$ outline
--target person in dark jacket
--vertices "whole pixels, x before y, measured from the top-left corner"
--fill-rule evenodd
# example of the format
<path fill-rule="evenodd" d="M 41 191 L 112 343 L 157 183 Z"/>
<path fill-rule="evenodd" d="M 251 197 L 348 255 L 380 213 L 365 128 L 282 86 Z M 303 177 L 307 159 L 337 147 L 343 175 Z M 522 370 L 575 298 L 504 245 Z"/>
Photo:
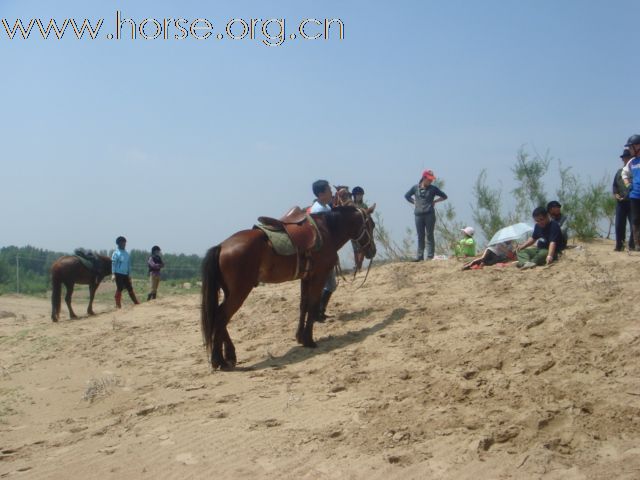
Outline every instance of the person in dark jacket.
<path fill-rule="evenodd" d="M 553 221 L 557 222 L 560 227 L 561 231 L 564 241 L 565 247 L 568 243 L 568 220 L 567 216 L 562 213 L 561 209 L 562 205 L 558 201 L 554 200 L 548 203 L 546 209 L 550 217 Z"/>
<path fill-rule="evenodd" d="M 436 219 L 434 204 L 448 199 L 447 195 L 431 183 L 436 179 L 432 170 L 425 170 L 418 184 L 414 185 L 405 195 L 405 199 L 410 203 L 414 205 L 414 211 L 415 221 L 418 238 L 417 254 L 414 261 L 418 262 L 424 260 L 425 236 L 426 234 L 427 250 L 427 260 L 433 259 L 435 251 L 435 240 L 434 235 Z"/>
<path fill-rule="evenodd" d="M 614 177 L 612 189 L 613 196 L 616 200 L 615 231 L 616 242 L 614 251 L 624 251 L 624 247 L 626 234 L 626 226 L 628 222 L 630 232 L 628 245 L 630 250 L 634 250 L 635 246 L 632 229 L 632 223 L 630 202 L 628 197 L 629 191 L 622 178 L 622 171 L 631 158 L 631 154 L 629 150 L 625 148 L 620 158 L 622 159 L 623 165 L 616 173 Z"/>
<path fill-rule="evenodd" d="M 161 278 L 161 270 L 164 266 L 164 264 L 161 255 L 161 251 L 160 247 L 156 245 L 152 247 L 151 254 L 148 260 L 148 266 L 150 278 L 150 293 L 148 294 L 147 301 L 157 298 L 157 292 L 158 288 Z"/>
<path fill-rule="evenodd" d="M 535 225 L 532 235 L 522 244 L 516 247 L 518 260 L 517 267 L 525 269 L 543 265 L 549 265 L 557 260 L 558 256 L 566 247 L 560 226 L 557 222 L 551 219 L 545 207 L 538 207 L 533 210 L 532 215 Z"/>

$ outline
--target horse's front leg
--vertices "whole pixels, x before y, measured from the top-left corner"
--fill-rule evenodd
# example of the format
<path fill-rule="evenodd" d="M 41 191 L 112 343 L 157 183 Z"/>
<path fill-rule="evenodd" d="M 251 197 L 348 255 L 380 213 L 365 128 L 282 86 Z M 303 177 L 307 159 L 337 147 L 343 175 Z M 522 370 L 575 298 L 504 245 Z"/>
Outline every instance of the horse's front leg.
<path fill-rule="evenodd" d="M 88 315 L 95 315 L 94 310 L 93 312 L 92 306 L 97 288 L 99 283 L 93 282 L 93 281 L 89 284 L 90 296 L 89 303 L 87 311 Z"/>
<path fill-rule="evenodd" d="M 70 316 L 70 318 L 74 319 L 78 318 L 76 314 L 74 312 L 71 305 L 71 300 L 74 288 L 74 283 L 67 283 L 69 284 L 65 284 L 66 289 L 65 302 L 68 308 Z"/>

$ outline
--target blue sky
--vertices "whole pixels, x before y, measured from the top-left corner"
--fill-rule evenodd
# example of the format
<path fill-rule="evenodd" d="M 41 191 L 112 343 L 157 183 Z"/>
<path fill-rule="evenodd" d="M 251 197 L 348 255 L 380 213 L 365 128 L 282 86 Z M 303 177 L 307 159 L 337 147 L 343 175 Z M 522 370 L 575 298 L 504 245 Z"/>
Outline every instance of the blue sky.
<path fill-rule="evenodd" d="M 639 2 L 533 1 L 243 1 L 139 1 L 1 1 L 0 17 L 8 21 L 55 18 L 60 25 L 65 18 L 105 20 L 98 40 L 76 40 L 69 29 L 62 40 L 43 40 L 36 29 L 28 40 L 10 40 L 0 25 L 1 90 L 0 246 L 26 244 L 67 252 L 78 246 L 109 249 L 117 235 L 126 235 L 129 248 L 147 249 L 158 243 L 166 252 L 201 253 L 239 229 L 250 228 L 259 215 L 277 216 L 293 205 L 311 203 L 311 182 L 323 177 L 335 184 L 362 185 L 397 239 L 413 224 L 412 208 L 402 197 L 426 167 L 445 179 L 445 189 L 462 222 L 471 224 L 472 187 L 481 169 L 487 169 L 491 186 L 502 186 L 506 203 L 512 186 L 510 168 L 521 145 L 548 152 L 588 180 L 613 177 L 625 138 L 640 131 L 635 113 L 638 41 L 633 32 L 640 14 Z M 288 40 L 278 47 L 266 47 L 259 39 L 107 40 L 106 33 L 114 31 L 116 9 L 139 23 L 146 18 L 208 18 L 217 32 L 232 18 L 284 18 L 289 35 L 303 18 L 340 18 L 346 27 L 344 40 Z M 547 180 L 548 192 L 555 191 L 555 163 Z"/>

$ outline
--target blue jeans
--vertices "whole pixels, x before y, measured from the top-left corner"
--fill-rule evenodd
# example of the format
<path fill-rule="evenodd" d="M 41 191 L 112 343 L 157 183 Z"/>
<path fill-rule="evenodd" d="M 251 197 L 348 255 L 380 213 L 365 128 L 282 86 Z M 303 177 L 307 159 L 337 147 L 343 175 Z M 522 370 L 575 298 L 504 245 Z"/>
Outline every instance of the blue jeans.
<path fill-rule="evenodd" d="M 424 259 L 425 239 L 425 233 L 426 235 L 427 258 L 431 259 L 434 257 L 435 243 L 434 234 L 436 217 L 435 216 L 435 212 L 425 214 L 415 215 L 415 221 L 418 238 L 417 258 Z"/>
<path fill-rule="evenodd" d="M 632 250 L 634 247 L 634 242 L 632 229 L 631 206 L 629 200 L 625 200 L 621 201 L 618 201 L 616 206 L 615 227 L 616 247 L 621 249 L 625 241 L 626 231 L 626 224 L 628 223 L 630 228 L 629 241 L 629 246 Z"/>
<path fill-rule="evenodd" d="M 324 286 L 324 290 L 333 293 L 337 288 L 337 280 L 335 270 L 335 266 L 331 271 L 331 273 L 328 278 Z"/>

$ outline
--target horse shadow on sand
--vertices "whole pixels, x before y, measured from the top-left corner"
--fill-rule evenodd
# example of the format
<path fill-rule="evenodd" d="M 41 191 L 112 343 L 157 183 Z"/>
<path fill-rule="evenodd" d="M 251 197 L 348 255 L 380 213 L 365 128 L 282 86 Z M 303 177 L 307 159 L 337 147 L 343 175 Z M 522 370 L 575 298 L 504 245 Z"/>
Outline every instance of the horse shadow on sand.
<path fill-rule="evenodd" d="M 291 348 L 284 355 L 277 357 L 273 356 L 252 365 L 242 366 L 236 367 L 235 371 L 252 371 L 270 368 L 276 369 L 306 361 L 314 356 L 327 354 L 333 351 L 362 341 L 371 335 L 380 331 L 405 317 L 410 311 L 404 308 L 396 308 L 383 320 L 371 326 L 354 331 L 350 331 L 338 336 L 330 335 L 318 341 L 318 347 L 313 349 L 297 346 Z M 361 311 L 340 315 L 337 320 L 351 320 L 357 318 L 364 318 L 374 310 L 370 309 L 366 309 Z"/>

